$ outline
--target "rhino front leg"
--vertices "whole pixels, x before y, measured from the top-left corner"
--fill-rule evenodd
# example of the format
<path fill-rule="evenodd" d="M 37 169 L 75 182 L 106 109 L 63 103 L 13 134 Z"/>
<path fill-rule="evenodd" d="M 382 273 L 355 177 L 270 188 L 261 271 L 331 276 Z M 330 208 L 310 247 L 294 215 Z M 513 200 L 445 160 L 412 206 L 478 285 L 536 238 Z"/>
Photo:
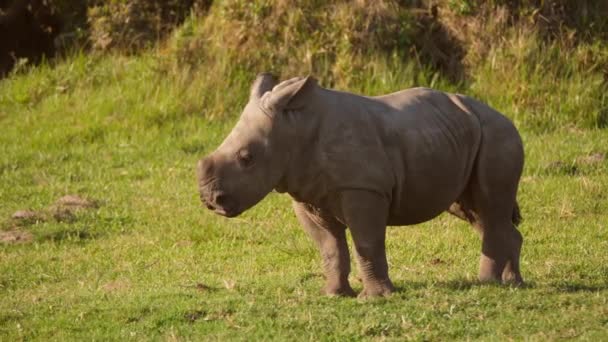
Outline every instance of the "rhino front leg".
<path fill-rule="evenodd" d="M 388 266 L 385 248 L 385 236 L 388 211 L 388 204 L 385 198 L 376 193 L 360 190 L 351 190 L 341 193 L 341 207 L 343 216 L 351 232 L 355 246 L 360 275 L 364 288 L 359 297 L 364 298 L 371 297 L 388 296 L 395 290 L 388 274 Z"/>
<path fill-rule="evenodd" d="M 304 229 L 315 242 L 321 253 L 326 284 L 323 290 L 323 293 L 330 296 L 354 296 L 355 294 L 348 281 L 348 277 L 350 272 L 350 260 L 346 236 L 346 227 L 335 219 L 334 217 L 318 209 L 306 204 L 293 201 L 293 207 L 297 217 Z"/>

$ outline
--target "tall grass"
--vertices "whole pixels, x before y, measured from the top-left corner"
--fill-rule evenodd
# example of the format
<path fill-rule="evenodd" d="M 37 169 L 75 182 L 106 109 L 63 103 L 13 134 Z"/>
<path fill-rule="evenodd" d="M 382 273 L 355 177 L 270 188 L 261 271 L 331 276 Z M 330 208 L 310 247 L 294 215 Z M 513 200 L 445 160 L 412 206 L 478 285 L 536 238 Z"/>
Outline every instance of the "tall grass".
<path fill-rule="evenodd" d="M 503 43 L 490 51 L 486 60 L 472 70 L 471 92 L 502 110 L 520 125 L 538 131 L 545 131 L 567 126 L 588 127 L 605 127 L 608 123 L 608 85 L 598 63 L 586 63 L 587 56 L 608 51 L 608 44 L 585 45 L 566 51 L 556 42 L 543 42 L 536 37 L 535 32 L 512 32 Z"/>
<path fill-rule="evenodd" d="M 192 16 L 174 34 L 162 50 L 179 74 L 186 67 L 188 73 L 206 78 L 199 86 L 206 88 L 206 97 L 216 93 L 224 94 L 224 85 L 237 81 L 242 90 L 255 73 L 263 71 L 272 71 L 284 78 L 313 73 L 324 85 L 369 94 L 379 94 L 413 86 L 427 86 L 470 94 L 496 106 L 522 126 L 537 131 L 554 130 L 564 126 L 605 127 L 608 119 L 608 81 L 608 43 L 600 38 L 574 42 L 568 38 L 572 31 L 564 30 L 563 39 L 548 39 L 541 27 L 532 25 L 521 17 L 531 9 L 530 4 L 522 5 L 518 13 L 496 4 L 488 7 L 472 6 L 478 12 L 460 13 L 453 8 L 454 2 L 445 3 L 436 18 L 421 8 L 392 1 L 343 3 L 306 1 L 302 2 L 282 1 L 275 3 L 264 1 L 227 1 L 214 3 L 206 17 Z M 223 96 L 213 98 L 214 105 L 223 105 Z M 517 14 L 519 22 L 512 22 Z"/>
<path fill-rule="evenodd" d="M 581 2 L 578 7 L 570 2 L 562 3 L 551 1 L 535 6 L 532 2 L 447 0 L 433 3 L 436 7 L 423 1 L 401 2 L 395 0 L 346 2 L 239 0 L 215 1 L 207 12 L 193 12 L 165 41 L 139 53 L 137 58 L 130 59 L 115 51 L 108 55 L 76 53 L 56 64 L 53 71 L 47 66 L 32 70 L 29 76 L 4 85 L 0 96 L 4 105 L 35 105 L 42 101 L 51 101 L 61 93 L 91 87 L 103 87 L 118 100 L 139 102 L 139 108 L 149 108 L 137 100 L 124 98 L 125 88 L 145 94 L 147 105 L 154 104 L 163 93 L 178 101 L 158 104 L 157 109 L 144 113 L 152 124 L 161 125 L 186 115 L 201 115 L 211 119 L 236 116 L 246 96 L 249 83 L 257 72 L 271 71 L 284 78 L 308 74 L 314 74 L 324 86 L 376 95 L 414 86 L 426 86 L 469 94 L 495 106 L 523 127 L 539 132 L 555 130 L 565 126 L 605 127 L 608 123 L 608 47 L 599 18 L 605 6 L 588 1 Z M 582 17 L 573 18 L 566 9 L 579 13 Z M 81 101 L 101 101 L 70 95 Z"/>

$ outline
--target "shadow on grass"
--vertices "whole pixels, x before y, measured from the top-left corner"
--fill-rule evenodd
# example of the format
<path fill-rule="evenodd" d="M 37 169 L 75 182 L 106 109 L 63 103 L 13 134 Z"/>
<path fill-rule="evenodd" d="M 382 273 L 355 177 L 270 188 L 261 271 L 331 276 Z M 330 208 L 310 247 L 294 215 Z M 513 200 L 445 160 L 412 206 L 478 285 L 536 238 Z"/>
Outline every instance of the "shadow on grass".
<path fill-rule="evenodd" d="M 532 282 L 527 282 L 518 286 L 507 284 L 493 283 L 481 282 L 477 280 L 474 280 L 463 278 L 454 279 L 445 281 L 435 281 L 431 280 L 425 281 L 413 281 L 415 282 L 408 281 L 397 284 L 395 284 L 396 292 L 405 292 L 409 290 L 415 290 L 427 288 L 439 288 L 448 289 L 454 291 L 467 291 L 474 288 L 504 288 L 502 289 L 516 288 L 522 290 L 537 288 L 536 283 Z"/>
<path fill-rule="evenodd" d="M 8 326 L 8 323 L 14 322 L 23 319 L 23 315 L 19 314 L 11 313 L 4 313 L 0 314 L 0 326 Z"/>
<path fill-rule="evenodd" d="M 307 272 L 300 276 L 299 280 L 298 280 L 300 284 L 303 284 L 314 279 L 324 279 L 324 277 L 322 273 L 316 272 Z"/>
<path fill-rule="evenodd" d="M 60 211 L 55 213 L 53 221 L 37 226 L 32 231 L 35 241 L 39 243 L 43 242 L 66 243 L 84 243 L 109 236 L 124 233 L 133 224 L 134 220 L 128 216 L 113 215 L 107 216 L 103 214 L 79 212 Z"/>
<path fill-rule="evenodd" d="M 527 282 L 521 285 L 517 285 L 494 283 L 481 282 L 477 280 L 473 280 L 465 278 L 457 278 L 452 280 L 442 281 L 434 281 L 432 278 L 425 281 L 396 281 L 393 279 L 396 293 L 403 293 L 414 290 L 427 289 L 431 288 L 444 289 L 455 291 L 467 291 L 476 288 L 490 288 L 505 289 L 516 288 L 519 290 L 524 290 L 537 288 L 537 284 L 534 282 Z M 307 272 L 299 278 L 299 283 L 302 284 L 314 280 L 323 280 L 323 274 L 316 272 Z M 362 286 L 360 279 L 356 276 L 350 282 L 354 289 Z"/>
<path fill-rule="evenodd" d="M 101 232 L 91 231 L 85 228 L 79 228 L 67 227 L 63 229 L 59 229 L 51 231 L 44 232 L 37 234 L 36 241 L 41 242 L 51 241 L 54 242 L 84 242 L 90 240 L 96 239 L 105 235 Z"/>
<path fill-rule="evenodd" d="M 523 290 L 534 289 L 538 287 L 537 283 L 531 281 L 519 286 L 507 285 L 496 283 L 483 283 L 477 280 L 463 279 L 456 279 L 452 280 L 435 282 L 430 280 L 429 281 L 413 282 L 403 282 L 399 284 L 396 284 L 396 292 L 405 292 L 409 290 L 414 290 L 428 288 L 443 288 L 455 291 L 466 291 L 475 288 L 502 288 L 506 289 L 511 288 L 516 288 L 519 290 Z M 588 284 L 572 282 L 560 282 L 549 284 L 549 287 L 558 292 L 572 293 L 583 292 L 591 292 L 608 291 L 608 283 L 600 284 Z"/>
<path fill-rule="evenodd" d="M 562 282 L 558 283 L 554 283 L 549 286 L 553 287 L 558 292 L 574 293 L 583 292 L 595 292 L 604 291 L 608 290 L 608 283 L 600 284 L 595 284 L 591 285 L 589 284 L 575 283 L 573 282 L 569 283 Z"/>

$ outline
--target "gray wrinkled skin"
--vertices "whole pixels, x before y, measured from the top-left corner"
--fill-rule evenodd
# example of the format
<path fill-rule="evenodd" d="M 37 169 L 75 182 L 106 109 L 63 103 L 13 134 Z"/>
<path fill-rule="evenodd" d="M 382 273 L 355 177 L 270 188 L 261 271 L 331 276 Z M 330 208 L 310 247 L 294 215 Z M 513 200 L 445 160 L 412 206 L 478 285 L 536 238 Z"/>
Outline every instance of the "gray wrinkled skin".
<path fill-rule="evenodd" d="M 466 220 L 479 232 L 482 242 L 479 276 L 481 281 L 499 281 L 519 284 L 523 282 L 519 269 L 519 256 L 523 238 L 516 228 L 520 218 L 516 195 L 524 158 L 521 138 L 511 122 L 492 108 L 469 97 L 422 88 L 409 89 L 378 97 L 368 97 L 322 88 L 311 77 L 291 79 L 278 84 L 271 74 L 260 74 L 252 86 L 250 99 L 235 127 L 219 148 L 198 163 L 198 178 L 201 201 L 210 209 L 223 216 L 234 217 L 261 201 L 273 189 L 290 194 L 297 218 L 320 249 L 326 280 L 325 293 L 329 295 L 355 295 L 348 282 L 350 259 L 345 230 L 350 229 L 359 270 L 364 287 L 361 297 L 385 296 L 395 290 L 389 278 L 385 249 L 386 225 L 409 225 L 427 221 L 446 211 Z"/>

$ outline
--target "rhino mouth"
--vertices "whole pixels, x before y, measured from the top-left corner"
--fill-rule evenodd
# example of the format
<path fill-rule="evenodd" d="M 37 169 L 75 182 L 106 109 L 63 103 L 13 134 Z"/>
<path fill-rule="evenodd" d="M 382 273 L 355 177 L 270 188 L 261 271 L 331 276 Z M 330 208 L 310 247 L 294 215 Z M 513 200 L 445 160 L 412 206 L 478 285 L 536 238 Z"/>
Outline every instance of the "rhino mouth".
<path fill-rule="evenodd" d="M 212 209 L 214 213 L 219 214 L 217 215 L 223 216 L 229 218 L 235 217 L 239 215 L 241 213 L 237 210 L 232 210 L 234 209 L 229 210 L 222 208 L 217 207 L 217 208 Z"/>
<path fill-rule="evenodd" d="M 241 212 L 236 204 L 232 201 L 228 201 L 225 199 L 221 201 L 223 203 L 218 203 L 217 198 L 222 198 L 222 197 L 218 195 L 215 202 L 210 201 L 205 198 L 201 197 L 203 204 L 207 209 L 212 211 L 216 214 L 229 218 L 233 217 L 238 216 Z"/>

